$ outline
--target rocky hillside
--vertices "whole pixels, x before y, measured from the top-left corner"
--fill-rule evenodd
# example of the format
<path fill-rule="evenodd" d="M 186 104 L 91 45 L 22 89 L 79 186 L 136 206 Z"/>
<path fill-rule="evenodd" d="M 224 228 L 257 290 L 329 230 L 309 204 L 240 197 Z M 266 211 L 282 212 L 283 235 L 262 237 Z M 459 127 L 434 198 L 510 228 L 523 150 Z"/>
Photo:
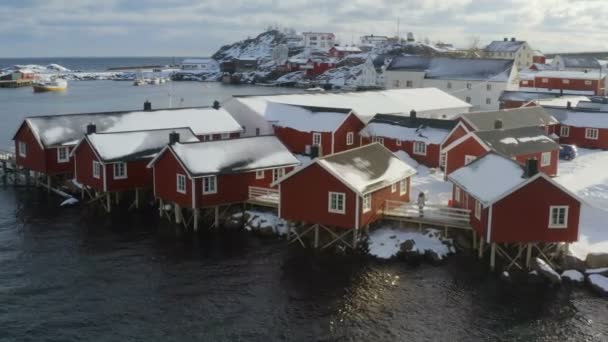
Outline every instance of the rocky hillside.
<path fill-rule="evenodd" d="M 285 42 L 285 35 L 277 30 L 271 30 L 262 33 L 256 37 L 237 42 L 232 44 L 221 47 L 212 57 L 214 59 L 220 62 L 232 60 L 234 58 L 254 58 L 258 60 L 270 59 L 272 55 L 272 50 L 275 45 Z"/>

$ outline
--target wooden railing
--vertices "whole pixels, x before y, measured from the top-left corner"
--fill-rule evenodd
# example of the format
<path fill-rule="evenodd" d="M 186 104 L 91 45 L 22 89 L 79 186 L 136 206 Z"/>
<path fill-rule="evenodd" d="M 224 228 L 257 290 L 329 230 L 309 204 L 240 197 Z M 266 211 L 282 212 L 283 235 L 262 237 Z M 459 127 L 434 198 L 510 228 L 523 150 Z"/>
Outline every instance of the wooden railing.
<path fill-rule="evenodd" d="M 277 204 L 279 203 L 280 195 L 278 190 L 274 189 L 258 187 L 250 186 L 249 189 L 249 201 L 253 201 L 266 203 Z"/>
<path fill-rule="evenodd" d="M 386 216 L 391 216 L 409 218 L 422 218 L 425 220 L 450 223 L 455 223 L 464 225 L 468 225 L 470 221 L 470 210 L 436 205 L 425 205 L 421 210 L 417 204 L 404 202 L 387 200 L 382 213 Z"/>
<path fill-rule="evenodd" d="M 15 159 L 15 155 L 13 152 L 2 150 L 0 150 L 0 161 L 12 161 Z"/>

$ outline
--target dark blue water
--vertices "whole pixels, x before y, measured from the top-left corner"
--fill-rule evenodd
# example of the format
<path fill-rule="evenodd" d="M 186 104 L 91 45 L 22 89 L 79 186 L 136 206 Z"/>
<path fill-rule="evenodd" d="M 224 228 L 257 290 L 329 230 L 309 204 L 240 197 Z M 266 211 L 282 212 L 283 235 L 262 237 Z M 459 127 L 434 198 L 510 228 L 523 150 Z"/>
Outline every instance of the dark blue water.
<path fill-rule="evenodd" d="M 0 69 L 17 65 L 26 65 L 33 64 L 45 66 L 52 63 L 61 65 L 73 71 L 105 71 L 110 68 L 125 67 L 148 66 L 153 66 L 157 65 L 162 66 L 180 64 L 183 59 L 188 57 L 106 57 L 102 58 L 98 57 L 91 57 L 87 58 L 77 57 L 59 57 L 55 58 L 0 58 Z"/>

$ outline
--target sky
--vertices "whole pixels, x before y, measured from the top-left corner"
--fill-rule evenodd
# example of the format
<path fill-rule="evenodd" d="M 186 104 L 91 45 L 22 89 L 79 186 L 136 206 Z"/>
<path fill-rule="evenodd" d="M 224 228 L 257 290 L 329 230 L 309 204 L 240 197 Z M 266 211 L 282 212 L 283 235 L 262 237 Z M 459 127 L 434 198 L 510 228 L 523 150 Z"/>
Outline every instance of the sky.
<path fill-rule="evenodd" d="M 401 34 L 412 32 L 419 39 L 452 43 L 459 47 L 468 47 L 476 37 L 484 45 L 493 40 L 512 37 L 528 41 L 532 47 L 546 53 L 559 52 L 608 51 L 608 7 L 605 0 L 314 0 L 40 0 L 0 0 L 0 57 L 127 56 L 207 56 L 213 54 L 220 46 L 257 35 L 270 25 L 293 28 L 299 31 L 327 31 L 335 33 L 342 44 L 356 43 L 362 34 L 396 35 L 398 20 Z"/>

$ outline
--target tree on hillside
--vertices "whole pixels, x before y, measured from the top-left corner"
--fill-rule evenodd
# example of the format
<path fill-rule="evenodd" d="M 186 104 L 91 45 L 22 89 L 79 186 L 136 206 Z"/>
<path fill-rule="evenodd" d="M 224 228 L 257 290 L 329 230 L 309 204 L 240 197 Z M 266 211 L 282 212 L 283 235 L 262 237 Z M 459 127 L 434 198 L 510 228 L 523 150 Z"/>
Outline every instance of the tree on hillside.
<path fill-rule="evenodd" d="M 466 49 L 465 50 L 464 56 L 468 58 L 481 58 L 485 57 L 485 52 L 480 43 L 480 37 L 478 36 L 472 36 L 469 38 L 469 42 Z"/>

